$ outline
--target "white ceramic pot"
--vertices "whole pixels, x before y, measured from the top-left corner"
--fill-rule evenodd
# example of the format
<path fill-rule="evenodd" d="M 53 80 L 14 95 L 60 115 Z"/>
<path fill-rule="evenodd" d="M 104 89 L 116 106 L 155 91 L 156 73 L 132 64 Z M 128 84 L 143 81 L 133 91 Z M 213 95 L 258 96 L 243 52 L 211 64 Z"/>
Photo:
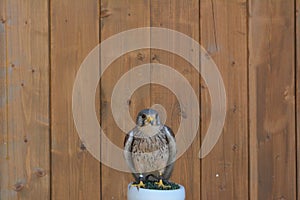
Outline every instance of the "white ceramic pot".
<path fill-rule="evenodd" d="M 138 191 L 137 187 L 131 187 L 131 184 L 129 184 L 128 187 L 127 196 L 127 200 L 185 200 L 185 190 L 183 186 L 181 185 L 180 184 L 180 188 L 175 190 L 153 190 L 140 188 Z"/>

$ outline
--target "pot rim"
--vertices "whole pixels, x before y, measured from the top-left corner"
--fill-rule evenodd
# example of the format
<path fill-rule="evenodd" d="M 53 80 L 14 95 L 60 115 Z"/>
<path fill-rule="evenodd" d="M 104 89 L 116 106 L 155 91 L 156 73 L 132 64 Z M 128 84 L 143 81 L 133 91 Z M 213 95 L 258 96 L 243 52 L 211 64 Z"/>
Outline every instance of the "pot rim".
<path fill-rule="evenodd" d="M 179 186 L 179 188 L 178 189 L 164 190 L 151 189 L 139 188 L 139 190 L 147 192 L 170 192 L 168 193 L 182 190 L 185 190 L 183 185 L 178 184 Z M 137 187 L 132 187 L 130 186 L 134 183 L 133 182 L 129 183 L 128 188 L 128 190 L 129 190 L 133 188 L 136 188 L 134 189 L 138 190 Z"/>

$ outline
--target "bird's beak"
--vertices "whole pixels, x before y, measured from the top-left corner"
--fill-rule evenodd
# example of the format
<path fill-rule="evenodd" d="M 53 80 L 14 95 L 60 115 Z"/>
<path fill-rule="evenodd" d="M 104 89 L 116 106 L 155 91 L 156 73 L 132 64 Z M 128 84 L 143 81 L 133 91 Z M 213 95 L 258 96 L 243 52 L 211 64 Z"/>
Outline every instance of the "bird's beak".
<path fill-rule="evenodd" d="M 146 122 L 151 123 L 153 120 L 154 119 L 150 116 L 148 116 L 146 120 Z"/>

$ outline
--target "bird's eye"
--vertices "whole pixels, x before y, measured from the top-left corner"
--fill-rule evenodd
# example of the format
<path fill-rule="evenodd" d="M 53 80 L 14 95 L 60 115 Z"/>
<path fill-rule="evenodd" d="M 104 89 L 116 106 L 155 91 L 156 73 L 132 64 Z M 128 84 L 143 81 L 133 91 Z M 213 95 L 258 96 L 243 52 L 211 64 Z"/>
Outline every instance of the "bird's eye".
<path fill-rule="evenodd" d="M 142 116 L 142 119 L 146 119 L 146 115 L 144 113 Z"/>

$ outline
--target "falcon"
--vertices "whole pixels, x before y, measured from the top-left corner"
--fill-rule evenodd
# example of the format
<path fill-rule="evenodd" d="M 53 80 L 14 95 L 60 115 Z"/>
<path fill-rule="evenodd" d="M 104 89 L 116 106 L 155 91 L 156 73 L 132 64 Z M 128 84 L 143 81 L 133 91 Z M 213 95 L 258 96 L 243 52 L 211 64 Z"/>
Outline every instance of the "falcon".
<path fill-rule="evenodd" d="M 167 126 L 162 124 L 159 117 L 158 112 L 152 109 L 144 109 L 139 112 L 136 119 L 136 126 L 126 135 L 124 143 L 124 153 L 125 159 L 137 183 L 132 185 L 141 188 L 145 187 L 146 177 L 152 176 L 157 178 L 157 182 L 154 183 L 159 187 L 166 188 L 171 187 L 164 184 L 164 182 L 168 181 L 172 173 L 176 156 L 176 143 L 174 134 L 172 130 Z"/>

